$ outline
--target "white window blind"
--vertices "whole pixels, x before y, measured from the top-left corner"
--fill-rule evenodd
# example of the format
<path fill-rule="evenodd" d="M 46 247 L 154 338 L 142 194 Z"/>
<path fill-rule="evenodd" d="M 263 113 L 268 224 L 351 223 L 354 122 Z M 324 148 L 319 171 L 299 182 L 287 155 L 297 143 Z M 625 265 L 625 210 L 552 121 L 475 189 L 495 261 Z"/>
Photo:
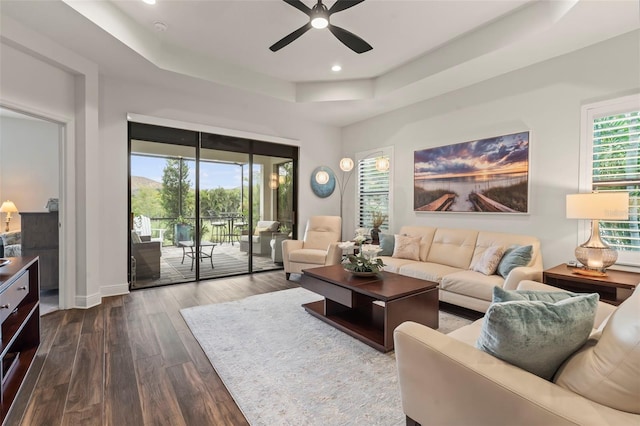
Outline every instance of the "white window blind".
<path fill-rule="evenodd" d="M 379 229 L 383 230 L 389 230 L 390 184 L 390 171 L 378 171 L 375 166 L 377 158 L 383 157 L 391 161 L 390 155 L 382 154 L 375 157 L 362 159 L 358 161 L 358 177 L 357 181 L 358 189 L 357 223 L 358 227 L 367 228 L 372 228 L 373 216 L 375 211 L 388 217 Z"/>
<path fill-rule="evenodd" d="M 601 237 L 609 245 L 618 251 L 619 263 L 640 266 L 640 96 L 632 96 L 588 108 L 587 116 L 588 136 L 588 152 L 590 153 L 589 176 L 591 190 L 600 192 L 615 191 L 624 191 L 630 194 L 629 220 L 605 221 L 600 222 Z"/>

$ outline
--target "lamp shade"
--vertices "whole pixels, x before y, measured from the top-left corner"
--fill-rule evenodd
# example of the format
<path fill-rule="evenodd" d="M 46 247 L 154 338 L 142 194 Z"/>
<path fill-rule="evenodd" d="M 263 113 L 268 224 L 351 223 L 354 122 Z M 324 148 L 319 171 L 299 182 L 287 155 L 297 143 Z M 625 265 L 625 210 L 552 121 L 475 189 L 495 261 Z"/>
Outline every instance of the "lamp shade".
<path fill-rule="evenodd" d="M 566 196 L 566 217 L 572 219 L 624 220 L 628 219 L 629 205 L 629 194 L 626 192 L 601 192 L 595 193 L 570 194 Z"/>
<path fill-rule="evenodd" d="M 348 172 L 352 170 L 354 166 L 354 162 L 351 158 L 347 157 L 345 157 L 340 160 L 339 166 L 342 171 L 347 172 Z"/>
<path fill-rule="evenodd" d="M 0 207 L 0 212 L 7 213 L 17 213 L 18 211 L 17 207 L 15 205 L 12 201 L 8 200 L 4 202 L 3 202 L 1 206 Z"/>

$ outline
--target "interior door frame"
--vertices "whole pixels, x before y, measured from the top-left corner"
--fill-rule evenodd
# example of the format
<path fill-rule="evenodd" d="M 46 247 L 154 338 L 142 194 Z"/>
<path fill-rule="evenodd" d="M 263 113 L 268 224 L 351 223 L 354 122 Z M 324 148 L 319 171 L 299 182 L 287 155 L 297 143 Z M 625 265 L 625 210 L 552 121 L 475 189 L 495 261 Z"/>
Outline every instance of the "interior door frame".
<path fill-rule="evenodd" d="M 59 208 L 58 230 L 59 234 L 59 270 L 58 307 L 63 310 L 75 307 L 76 289 L 76 222 L 75 179 L 76 175 L 75 160 L 75 141 L 74 132 L 68 130 L 75 128 L 75 118 L 62 116 L 55 112 L 41 110 L 5 99 L 0 99 L 0 106 L 29 116 L 53 123 L 58 125 L 58 154 Z"/>

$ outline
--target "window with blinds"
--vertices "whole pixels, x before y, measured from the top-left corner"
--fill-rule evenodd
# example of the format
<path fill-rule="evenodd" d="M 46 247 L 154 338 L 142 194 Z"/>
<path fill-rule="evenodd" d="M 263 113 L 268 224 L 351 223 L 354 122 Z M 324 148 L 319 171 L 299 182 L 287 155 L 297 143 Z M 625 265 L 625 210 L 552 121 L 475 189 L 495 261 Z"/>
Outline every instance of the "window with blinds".
<path fill-rule="evenodd" d="M 386 219 L 380 227 L 381 230 L 389 230 L 389 224 L 390 184 L 390 175 L 389 171 L 378 171 L 376 168 L 376 159 L 382 157 L 391 160 L 389 155 L 383 154 L 375 158 L 366 158 L 358 161 L 357 177 L 358 193 L 357 222 L 358 227 L 367 228 L 372 228 L 374 214 L 379 214 L 386 215 Z"/>
<path fill-rule="evenodd" d="M 618 251 L 620 263 L 640 265 L 640 97 L 626 97 L 624 102 L 614 102 L 591 109 L 589 116 L 590 147 L 591 157 L 590 177 L 592 190 L 600 192 L 615 191 L 624 191 L 630 194 L 629 220 L 600 221 L 601 238 L 609 245 Z"/>

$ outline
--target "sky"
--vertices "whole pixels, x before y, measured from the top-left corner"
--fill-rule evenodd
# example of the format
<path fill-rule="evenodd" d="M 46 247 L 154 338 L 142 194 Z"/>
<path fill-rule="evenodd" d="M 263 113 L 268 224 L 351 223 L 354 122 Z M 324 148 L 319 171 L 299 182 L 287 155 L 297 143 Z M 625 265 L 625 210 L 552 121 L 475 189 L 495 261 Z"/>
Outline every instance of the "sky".
<path fill-rule="evenodd" d="M 426 149 L 414 152 L 414 173 L 416 179 L 445 178 L 485 175 L 526 173 L 528 164 L 529 131 L 502 136 Z"/>
<path fill-rule="evenodd" d="M 200 172 L 201 172 L 200 189 L 212 189 L 220 187 L 227 189 L 237 188 L 241 186 L 241 167 L 237 165 L 201 162 Z M 162 182 L 162 175 L 166 162 L 166 158 L 131 155 L 131 175 L 134 176 L 146 177 L 160 183 Z M 190 173 L 189 177 L 192 186 L 195 186 L 195 162 L 190 160 L 189 165 Z"/>

